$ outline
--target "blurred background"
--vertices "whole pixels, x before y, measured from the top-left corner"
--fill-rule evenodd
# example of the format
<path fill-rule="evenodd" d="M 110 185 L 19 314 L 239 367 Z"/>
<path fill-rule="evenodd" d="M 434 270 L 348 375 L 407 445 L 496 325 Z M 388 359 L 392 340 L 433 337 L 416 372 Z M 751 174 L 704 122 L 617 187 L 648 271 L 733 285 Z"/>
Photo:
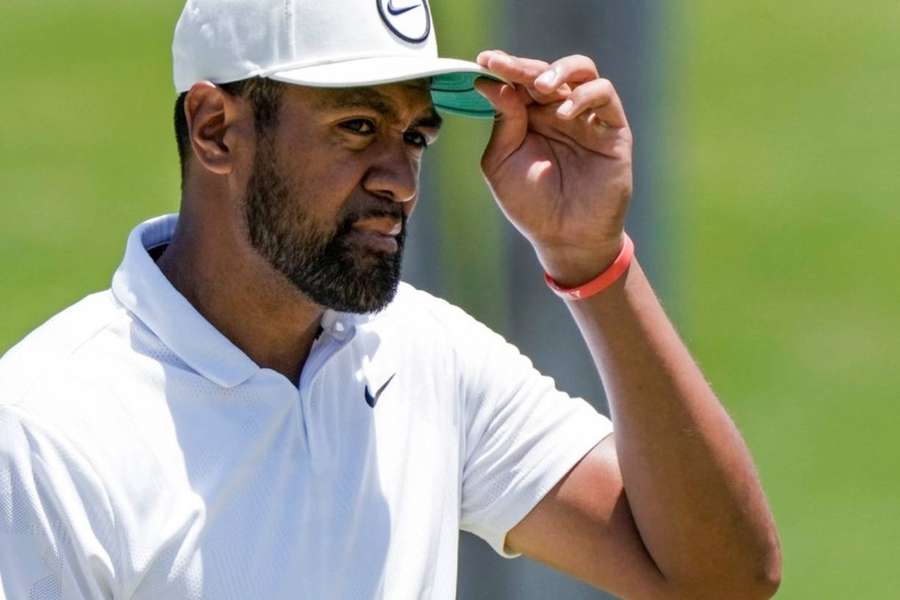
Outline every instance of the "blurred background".
<path fill-rule="evenodd" d="M 549 59 L 570 51 L 591 55 L 620 89 L 637 136 L 637 188 L 629 228 L 667 309 L 748 441 L 780 527 L 786 556 L 782 598 L 894 598 L 900 585 L 894 554 L 900 547 L 900 446 L 897 435 L 900 388 L 900 56 L 900 4 L 895 0 L 726 3 L 718 1 L 584 0 L 431 0 L 444 54 L 470 57 L 489 46 Z M 0 354 L 52 314 L 90 292 L 107 288 L 131 227 L 150 216 L 176 211 L 179 199 L 177 161 L 172 127 L 171 36 L 182 0 L 3 0 L 0 6 L 0 47 L 5 67 L 0 116 Z M 603 405 L 602 392 L 564 308 L 546 290 L 530 250 L 504 222 L 481 181 L 477 162 L 491 123 L 449 118 L 444 136 L 427 158 L 424 201 L 413 221 L 406 278 L 465 307 L 518 345 L 565 389 Z M 465 537 L 461 550 L 460 598 L 604 598 L 526 561 L 497 560 L 482 542 Z"/>

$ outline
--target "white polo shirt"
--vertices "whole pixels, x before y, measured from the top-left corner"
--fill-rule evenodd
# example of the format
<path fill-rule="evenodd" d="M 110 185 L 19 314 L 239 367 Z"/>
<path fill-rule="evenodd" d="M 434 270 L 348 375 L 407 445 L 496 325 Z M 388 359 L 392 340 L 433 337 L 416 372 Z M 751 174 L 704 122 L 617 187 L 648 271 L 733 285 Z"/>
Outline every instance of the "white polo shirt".
<path fill-rule="evenodd" d="M 456 307 L 404 284 L 390 307 L 374 316 L 327 312 L 298 386 L 277 372 L 259 367 L 209 323 L 169 284 L 147 252 L 171 239 L 177 217 L 167 215 L 135 228 L 111 290 L 90 296 L 42 325 L 0 360 L 0 596 L 9 599 L 374 599 L 454 598 L 459 529 L 475 532 L 503 555 L 505 534 L 611 429 L 610 422 L 583 401 L 563 394 L 510 344 Z"/>

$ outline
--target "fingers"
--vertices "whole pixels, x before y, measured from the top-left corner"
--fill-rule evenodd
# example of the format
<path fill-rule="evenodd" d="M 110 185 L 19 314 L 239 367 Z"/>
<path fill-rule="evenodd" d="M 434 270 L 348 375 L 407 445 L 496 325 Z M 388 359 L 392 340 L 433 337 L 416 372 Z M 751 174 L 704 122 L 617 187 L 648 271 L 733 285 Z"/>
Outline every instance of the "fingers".
<path fill-rule="evenodd" d="M 534 84 L 537 89 L 543 93 L 549 94 L 564 84 L 577 84 L 597 79 L 599 75 L 596 65 L 590 58 L 580 55 L 573 55 L 557 60 L 535 79 Z"/>
<path fill-rule="evenodd" d="M 485 173 L 491 172 L 521 146 L 528 132 L 529 120 L 527 108 L 514 86 L 485 78 L 480 78 L 475 83 L 476 90 L 488 100 L 494 107 L 497 113 L 491 137 L 483 157 L 482 166 Z"/>
<path fill-rule="evenodd" d="M 540 60 L 516 57 L 499 50 L 488 50 L 480 53 L 476 60 L 478 64 L 507 78 L 510 82 L 525 85 L 532 85 L 535 79 L 551 66 L 547 63 Z"/>
<path fill-rule="evenodd" d="M 621 142 L 630 140 L 627 120 L 621 100 L 609 79 L 601 78 L 594 62 L 586 56 L 576 55 L 564 57 L 551 64 L 538 60 L 511 56 L 500 50 L 488 50 L 478 55 L 478 63 L 506 79 L 512 85 L 504 85 L 486 80 L 476 86 L 498 111 L 498 122 L 488 155 L 506 157 L 521 145 L 530 128 L 536 127 L 543 135 L 554 137 L 554 130 L 563 137 L 595 152 L 613 154 L 622 149 Z"/>
<path fill-rule="evenodd" d="M 567 86 L 558 86 L 546 92 L 540 90 L 534 86 L 535 81 L 539 76 L 547 71 L 550 65 L 544 61 L 533 59 L 511 56 L 500 50 L 488 50 L 480 53 L 476 60 L 482 66 L 496 73 L 512 83 L 522 86 L 535 101 L 544 104 L 555 102 L 565 98 L 570 91 Z"/>
<path fill-rule="evenodd" d="M 590 122 L 599 126 L 603 124 L 608 127 L 621 128 L 628 126 L 625 113 L 620 99 L 612 83 L 606 79 L 595 79 L 577 86 L 570 95 L 557 109 L 557 115 L 564 120 L 573 120 L 580 117 L 584 117 Z"/>
<path fill-rule="evenodd" d="M 583 55 L 575 55 L 565 57 L 555 62 L 535 80 L 534 86 L 544 94 L 550 94 L 561 85 L 568 85 L 571 92 L 557 110 L 557 114 L 561 119 L 573 120 L 580 117 L 585 119 L 587 123 L 602 128 L 619 128 L 627 126 L 627 121 L 621 101 L 613 85 L 609 80 L 601 78 L 593 60 Z"/>
<path fill-rule="evenodd" d="M 584 150 L 610 158 L 622 158 L 629 155 L 632 141 L 630 130 L 626 128 L 614 128 L 605 123 L 594 113 L 588 111 L 576 119 L 562 120 L 557 114 L 557 106 L 550 105 L 533 108 L 529 120 L 529 131 L 569 147 L 572 151 L 577 153 Z"/>

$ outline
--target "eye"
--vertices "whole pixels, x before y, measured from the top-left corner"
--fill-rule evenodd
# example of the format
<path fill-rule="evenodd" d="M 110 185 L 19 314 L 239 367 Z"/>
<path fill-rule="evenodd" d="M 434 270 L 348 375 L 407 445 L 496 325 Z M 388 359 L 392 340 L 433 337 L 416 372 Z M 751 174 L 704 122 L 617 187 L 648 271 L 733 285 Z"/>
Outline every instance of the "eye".
<path fill-rule="evenodd" d="M 419 132 L 414 130 L 410 130 L 404 134 L 404 138 L 406 142 L 419 148 L 425 149 L 429 146 L 428 139 L 423 134 Z"/>
<path fill-rule="evenodd" d="M 361 135 L 370 135 L 375 133 L 375 126 L 374 122 L 368 119 L 352 119 L 341 123 L 340 126 L 354 133 Z"/>

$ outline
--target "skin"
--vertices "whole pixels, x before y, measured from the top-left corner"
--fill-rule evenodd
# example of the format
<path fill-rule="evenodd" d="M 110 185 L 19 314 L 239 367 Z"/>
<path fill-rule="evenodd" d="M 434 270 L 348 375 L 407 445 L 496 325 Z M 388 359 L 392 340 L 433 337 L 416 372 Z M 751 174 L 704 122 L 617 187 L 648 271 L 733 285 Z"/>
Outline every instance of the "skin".
<path fill-rule="evenodd" d="M 319 328 L 324 308 L 313 303 L 261 257 L 250 244 L 242 206 L 257 143 L 251 104 L 246 99 L 229 96 L 210 83 L 197 83 L 189 93 L 185 105 L 193 152 L 184 188 L 181 215 L 173 240 L 158 263 L 171 282 L 210 322 L 260 366 L 278 371 L 296 382 Z M 424 151 L 422 144 L 435 141 L 440 125 L 425 82 L 412 82 L 359 90 L 330 90 L 291 86 L 284 92 L 275 149 L 279 169 L 286 175 L 298 205 L 324 230 L 335 229 L 342 209 L 349 206 L 364 211 L 389 205 L 409 217 L 417 199 L 420 162 Z M 352 233 L 359 261 L 369 261 L 373 252 L 394 252 L 400 220 L 382 217 L 360 220 Z"/>
<path fill-rule="evenodd" d="M 599 444 L 506 536 L 509 547 L 625 598 L 769 598 L 780 582 L 781 556 L 775 526 L 745 444 L 665 315 L 637 261 L 613 287 L 586 300 L 566 302 L 588 346 L 606 390 L 616 433 Z M 552 65 L 492 51 L 482 53 L 477 60 L 515 85 L 481 82 L 479 88 L 501 114 L 481 163 L 485 176 L 506 216 L 531 242 L 546 272 L 564 286 L 576 286 L 592 279 L 615 259 L 622 246 L 624 218 L 632 189 L 632 137 L 621 102 L 611 83 L 600 77 L 592 60 L 579 56 L 565 57 Z"/>
<path fill-rule="evenodd" d="M 770 598 L 780 581 L 781 557 L 775 526 L 745 444 L 666 317 L 637 261 L 615 285 L 593 298 L 567 303 L 588 346 L 607 391 L 616 433 L 596 446 L 508 535 L 506 546 L 623 598 Z M 578 286 L 602 272 L 620 251 L 632 183 L 632 137 L 622 105 L 611 83 L 600 77 L 593 62 L 582 56 L 565 57 L 552 65 L 488 50 L 477 59 L 511 84 L 481 80 L 477 86 L 499 114 L 482 161 L 484 175 L 504 213 L 533 246 L 545 270 L 563 286 Z M 193 87 L 185 103 L 194 154 L 185 185 L 182 212 L 175 238 L 159 262 L 164 273 L 213 325 L 258 363 L 296 380 L 308 355 L 324 309 L 311 303 L 250 247 L 240 206 L 256 150 L 252 111 L 246 100 L 227 96 L 210 83 Z M 408 216 L 416 204 L 422 140 L 434 141 L 438 125 L 424 81 L 372 87 L 348 105 L 346 91 L 291 87 L 284 100 L 276 143 L 278 166 L 293 179 L 296 197 L 323 228 L 333 228 L 343 206 L 392 202 Z M 359 253 L 389 250 L 390 219 L 368 219 L 357 224 Z"/>

